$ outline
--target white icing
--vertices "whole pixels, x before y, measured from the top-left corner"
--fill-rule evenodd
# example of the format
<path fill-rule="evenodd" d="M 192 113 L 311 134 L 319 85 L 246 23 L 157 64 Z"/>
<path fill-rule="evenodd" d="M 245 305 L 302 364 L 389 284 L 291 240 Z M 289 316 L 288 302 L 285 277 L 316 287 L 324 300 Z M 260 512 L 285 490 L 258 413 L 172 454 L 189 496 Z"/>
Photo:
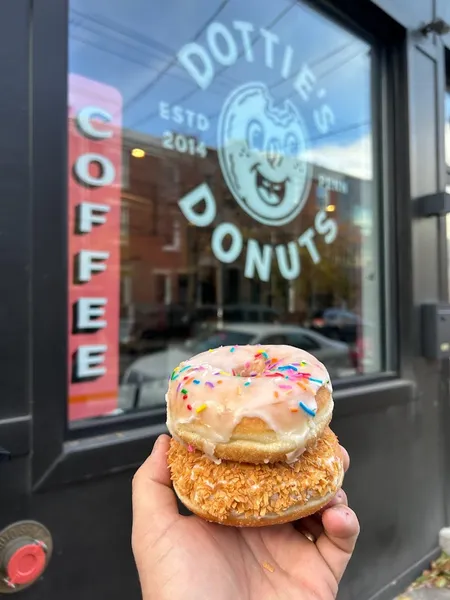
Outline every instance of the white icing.
<path fill-rule="evenodd" d="M 286 454 L 286 462 L 289 464 L 294 464 L 304 452 L 306 448 L 302 447 L 300 447 L 295 450 L 291 452 Z"/>
<path fill-rule="evenodd" d="M 322 386 L 332 391 L 329 375 L 324 365 L 307 352 L 290 346 L 238 346 L 220 348 L 200 354 L 180 364 L 172 375 L 166 399 L 168 407 L 167 416 L 167 427 L 175 438 L 178 425 L 194 423 L 204 442 L 203 452 L 215 462 L 214 451 L 216 443 L 229 443 L 236 425 L 244 418 L 260 418 L 273 431 L 291 439 L 298 450 L 287 455 L 288 462 L 297 460 L 304 448 L 304 442 L 315 426 L 313 414 L 317 413 L 316 393 Z"/>

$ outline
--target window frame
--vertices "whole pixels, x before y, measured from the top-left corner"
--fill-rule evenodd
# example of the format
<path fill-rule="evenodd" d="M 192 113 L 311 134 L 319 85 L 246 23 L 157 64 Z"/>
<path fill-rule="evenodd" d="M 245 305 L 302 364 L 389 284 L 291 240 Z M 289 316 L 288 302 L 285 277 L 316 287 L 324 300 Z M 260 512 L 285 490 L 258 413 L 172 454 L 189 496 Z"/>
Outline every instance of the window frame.
<path fill-rule="evenodd" d="M 445 105 L 447 94 L 450 98 L 450 48 L 445 48 L 445 86 L 444 109 L 444 128 L 447 123 Z M 447 141 L 444 136 L 444 155 L 445 179 L 445 185 L 450 187 L 450 164 L 447 164 Z M 445 137 L 445 128 L 444 130 L 444 135 Z"/>
<path fill-rule="evenodd" d="M 67 96 L 69 0 L 54 3 L 50 0 L 34 0 L 31 24 L 32 63 L 30 72 L 32 112 L 31 121 L 31 201 L 38 209 L 32 210 L 32 341 L 33 445 L 32 479 L 34 489 L 42 489 L 138 465 L 150 451 L 154 438 L 165 431 L 165 408 L 85 421 L 69 425 L 67 415 L 67 336 L 68 326 L 67 254 Z M 390 218 L 396 209 L 393 199 L 396 173 L 393 164 L 395 138 L 388 127 L 393 123 L 393 98 L 395 78 L 400 61 L 392 68 L 387 59 L 388 51 L 402 53 L 395 47 L 402 34 L 402 29 L 380 9 L 367 0 L 355 4 L 350 0 L 335 0 L 335 7 L 322 0 L 305 2 L 329 19 L 370 43 L 377 55 L 372 71 L 373 82 L 382 83 L 373 106 L 381 114 L 374 114 L 373 121 L 376 132 L 378 164 L 374 164 L 374 173 L 385 182 L 379 192 L 383 201 L 379 225 L 385 233 L 380 266 L 381 280 L 386 283 L 395 276 L 386 257 L 394 256 L 397 221 Z M 363 392 L 373 396 L 399 379 L 400 368 L 397 352 L 398 329 L 389 327 L 396 322 L 397 292 L 394 285 L 383 285 L 381 301 L 382 318 L 386 323 L 383 333 L 392 332 L 389 341 L 394 350 L 388 358 L 392 369 L 376 374 L 345 379 L 336 383 L 337 397 L 351 399 Z M 392 401 L 392 395 L 384 394 L 377 402 Z M 383 161 L 381 155 L 381 139 L 390 140 L 383 148 Z M 52 293 L 52 301 L 48 302 L 49 289 Z M 389 347 L 384 338 L 383 348 Z"/>

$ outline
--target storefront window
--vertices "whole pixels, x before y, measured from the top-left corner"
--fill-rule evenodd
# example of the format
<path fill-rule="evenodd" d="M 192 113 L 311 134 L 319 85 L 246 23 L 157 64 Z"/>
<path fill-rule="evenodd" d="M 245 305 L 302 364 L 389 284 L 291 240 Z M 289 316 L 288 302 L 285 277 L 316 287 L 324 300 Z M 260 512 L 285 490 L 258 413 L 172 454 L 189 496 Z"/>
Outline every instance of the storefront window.
<path fill-rule="evenodd" d="M 285 343 L 307 349 L 326 363 L 334 380 L 381 371 L 382 363 L 380 339 L 379 200 L 375 191 L 373 160 L 372 49 L 366 42 L 305 4 L 284 0 L 205 0 L 150 2 L 146 0 L 70 0 L 68 107 L 69 147 L 69 223 L 70 351 L 69 418 L 73 420 L 163 405 L 168 375 L 180 361 L 199 351 L 224 344 Z"/>

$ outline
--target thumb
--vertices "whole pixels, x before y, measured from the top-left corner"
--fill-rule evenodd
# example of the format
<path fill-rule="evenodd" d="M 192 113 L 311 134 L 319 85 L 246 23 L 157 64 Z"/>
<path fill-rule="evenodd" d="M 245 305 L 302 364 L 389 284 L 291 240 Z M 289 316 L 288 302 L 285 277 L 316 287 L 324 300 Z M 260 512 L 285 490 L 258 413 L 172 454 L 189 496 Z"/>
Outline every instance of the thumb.
<path fill-rule="evenodd" d="M 167 453 L 169 448 L 170 438 L 166 435 L 162 435 L 156 440 L 151 455 L 140 468 L 134 476 L 132 497 L 133 503 L 133 548 L 138 540 L 144 538 L 149 542 L 155 542 L 163 531 L 167 529 L 179 516 L 176 499 L 171 487 L 170 475 L 167 463 Z"/>
<path fill-rule="evenodd" d="M 353 552 L 359 534 L 360 528 L 359 523 L 355 513 L 347 506 L 343 504 L 338 504 L 324 511 L 322 516 L 323 532 L 316 541 L 317 548 L 338 582 L 342 577 Z"/>

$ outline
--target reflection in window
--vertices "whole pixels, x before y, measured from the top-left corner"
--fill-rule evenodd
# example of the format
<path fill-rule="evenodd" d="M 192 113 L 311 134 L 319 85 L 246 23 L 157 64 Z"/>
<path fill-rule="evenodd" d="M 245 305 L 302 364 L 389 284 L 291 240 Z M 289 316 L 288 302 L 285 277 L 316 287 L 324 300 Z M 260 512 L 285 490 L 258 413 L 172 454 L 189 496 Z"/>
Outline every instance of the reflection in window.
<path fill-rule="evenodd" d="M 194 354 L 205 352 L 211 349 L 217 348 L 221 346 L 236 345 L 241 345 L 252 344 L 254 336 L 250 333 L 230 330 L 219 330 L 201 340 L 188 345 L 189 350 Z"/>
<path fill-rule="evenodd" d="M 295 333 L 287 335 L 287 339 L 286 343 L 292 346 L 306 350 L 312 352 L 320 347 L 318 343 L 314 339 L 307 335 L 297 334 L 299 333 Z"/>
<path fill-rule="evenodd" d="M 192 353 L 218 344 L 289 343 L 309 349 L 328 365 L 334 379 L 382 370 L 379 323 L 380 293 L 378 209 L 372 161 L 372 48 L 363 40 L 301 2 L 279 1 L 196 0 L 153 3 L 137 0 L 70 0 L 69 79 L 69 155 L 73 168 L 69 182 L 69 255 L 70 319 L 74 306 L 82 307 L 83 327 L 70 329 L 69 415 L 72 420 L 162 404 L 169 372 Z"/>
<path fill-rule="evenodd" d="M 450 94 L 447 90 L 445 97 L 445 151 L 446 163 L 449 168 L 450 166 Z"/>

